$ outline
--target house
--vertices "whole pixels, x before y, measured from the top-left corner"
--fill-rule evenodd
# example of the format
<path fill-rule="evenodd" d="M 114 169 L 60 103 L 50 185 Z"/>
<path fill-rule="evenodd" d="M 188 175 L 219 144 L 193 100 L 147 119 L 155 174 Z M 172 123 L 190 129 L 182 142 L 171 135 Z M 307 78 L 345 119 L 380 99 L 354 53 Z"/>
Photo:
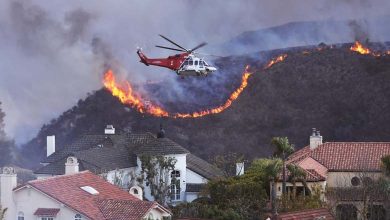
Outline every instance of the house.
<path fill-rule="evenodd" d="M 85 170 L 89 170 L 104 177 L 110 182 L 120 186 L 127 190 L 131 187 L 138 186 L 144 188 L 145 198 L 151 201 L 154 200 L 146 180 L 141 183 L 137 180 L 141 175 L 142 159 L 142 155 L 155 156 L 173 157 L 176 161 L 170 177 L 175 177 L 176 181 L 171 186 L 171 194 L 170 199 L 172 204 L 185 201 L 190 202 L 199 197 L 199 194 L 204 185 L 211 179 L 216 178 L 222 175 L 221 171 L 212 165 L 200 158 L 192 154 L 186 148 L 165 137 L 163 129 L 156 135 L 149 133 L 118 133 L 113 126 L 108 126 L 101 134 L 91 134 L 83 135 L 71 144 L 63 146 L 61 150 L 55 151 L 55 136 L 48 136 L 47 141 L 47 157 L 41 163 L 45 165 L 34 172 L 39 179 L 68 173 L 74 173 Z"/>
<path fill-rule="evenodd" d="M 383 203 L 389 199 L 379 189 L 375 184 L 383 175 L 381 167 L 381 158 L 390 154 L 390 142 L 327 142 L 323 143 L 323 137 L 314 128 L 309 140 L 309 145 L 295 152 L 287 158 L 287 164 L 296 164 L 306 172 L 306 185 L 309 187 L 304 187 L 302 181 L 297 183 L 298 190 L 301 194 L 305 194 L 308 189 L 313 189 L 313 187 L 319 187 L 322 191 L 322 198 L 332 207 L 334 211 L 340 219 L 354 219 L 361 218 L 363 214 L 370 216 L 374 219 L 382 219 L 386 214 L 386 208 Z M 277 196 L 281 196 L 282 192 L 282 182 L 280 181 L 276 185 Z M 290 193 L 293 185 L 291 182 L 287 182 L 287 193 Z M 287 172 L 287 181 L 289 178 L 289 173 Z"/>
<path fill-rule="evenodd" d="M 167 209 L 155 202 L 141 201 L 137 195 L 133 195 L 109 183 L 99 176 L 89 171 L 85 171 L 68 175 L 63 175 L 42 179 L 29 181 L 23 185 L 17 186 L 17 176 L 11 167 L 3 167 L 0 176 L 0 187 L 1 203 L 3 208 L 7 208 L 5 220 L 26 220 L 30 219 L 45 220 L 67 220 L 71 219 L 76 220 L 103 220 L 156 219 L 160 220 L 170 218 L 171 214 Z"/>

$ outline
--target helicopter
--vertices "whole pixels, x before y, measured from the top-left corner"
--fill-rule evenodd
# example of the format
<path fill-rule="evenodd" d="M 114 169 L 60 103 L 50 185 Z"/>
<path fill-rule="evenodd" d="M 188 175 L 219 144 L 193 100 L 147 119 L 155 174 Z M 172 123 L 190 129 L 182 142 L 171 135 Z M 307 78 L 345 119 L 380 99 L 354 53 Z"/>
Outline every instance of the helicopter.
<path fill-rule="evenodd" d="M 142 49 L 138 48 L 137 53 L 140 58 L 140 62 L 148 66 L 151 65 L 163 67 L 170 69 L 176 72 L 180 76 L 206 76 L 211 73 L 217 70 L 217 68 L 210 65 L 202 58 L 197 57 L 196 54 L 201 54 L 194 51 L 208 44 L 204 42 L 191 49 L 187 49 L 181 46 L 173 41 L 162 35 L 158 35 L 161 37 L 177 47 L 178 48 L 173 48 L 169 47 L 156 45 L 156 47 L 164 49 L 183 52 L 183 53 L 173 55 L 166 58 L 155 58 L 151 59 L 147 57 L 143 52 L 142 54 Z"/>

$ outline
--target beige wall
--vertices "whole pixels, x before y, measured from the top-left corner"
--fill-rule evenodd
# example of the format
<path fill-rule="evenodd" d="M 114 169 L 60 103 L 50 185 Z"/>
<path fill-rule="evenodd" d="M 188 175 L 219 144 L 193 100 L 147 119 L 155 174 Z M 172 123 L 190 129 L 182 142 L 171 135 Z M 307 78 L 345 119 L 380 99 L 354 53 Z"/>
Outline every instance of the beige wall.
<path fill-rule="evenodd" d="M 381 173 L 379 172 L 328 172 L 327 183 L 327 187 L 352 187 L 351 180 L 355 176 L 362 180 L 363 178 L 368 177 L 374 180 L 378 179 L 381 175 Z"/>
<path fill-rule="evenodd" d="M 37 216 L 34 216 L 34 212 L 39 208 L 56 208 L 60 209 L 59 213 L 55 219 L 58 220 L 65 220 L 74 219 L 74 216 L 78 213 L 71 209 L 61 204 L 55 200 L 48 196 L 30 187 L 31 188 L 25 188 L 18 190 L 13 193 L 14 200 L 16 213 L 15 212 L 15 216 L 7 216 L 6 220 L 13 220 L 17 219 L 17 215 L 21 210 L 24 214 L 24 218 L 27 220 L 32 220 L 37 219 Z M 83 217 L 84 220 L 88 218 Z"/>

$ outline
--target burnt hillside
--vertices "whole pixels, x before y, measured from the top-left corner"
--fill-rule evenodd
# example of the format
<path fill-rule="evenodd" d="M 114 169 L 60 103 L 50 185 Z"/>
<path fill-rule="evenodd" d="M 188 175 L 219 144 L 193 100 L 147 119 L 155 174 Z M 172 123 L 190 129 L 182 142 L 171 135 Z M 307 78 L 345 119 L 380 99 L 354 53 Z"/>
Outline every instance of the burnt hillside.
<path fill-rule="evenodd" d="M 249 63 L 256 70 L 249 80 L 249 84 L 237 101 L 227 110 L 219 114 L 196 119 L 162 119 L 140 114 L 122 104 L 103 89 L 95 92 L 84 100 L 80 100 L 78 104 L 47 125 L 43 126 L 37 137 L 23 147 L 23 153 L 30 165 L 34 165 L 44 156 L 46 135 L 56 134 L 58 146 L 70 141 L 82 133 L 91 133 L 102 132 L 106 124 L 113 124 L 117 130 L 148 131 L 157 132 L 160 122 L 162 122 L 167 136 L 187 148 L 195 154 L 207 159 L 212 155 L 232 151 L 246 154 L 249 158 L 272 155 L 272 150 L 268 144 L 273 136 L 288 136 L 297 147 L 302 147 L 306 144 L 312 127 L 320 129 L 325 141 L 390 141 L 390 116 L 388 112 L 390 100 L 390 56 L 376 57 L 357 54 L 342 47 L 337 49 L 329 49 L 318 51 L 314 48 L 310 50 L 310 54 L 304 53 L 299 49 L 289 50 L 287 60 L 263 71 L 264 60 L 258 60 L 253 57 L 269 57 L 282 51 L 275 51 L 256 54 L 249 57 L 230 57 L 218 62 L 220 68 L 227 70 L 231 81 L 224 85 L 226 90 L 232 91 L 238 85 L 242 67 Z M 238 70 L 228 71 L 231 61 L 236 64 Z M 181 104 L 168 102 L 167 106 Z M 224 96 L 229 96 L 228 91 Z"/>

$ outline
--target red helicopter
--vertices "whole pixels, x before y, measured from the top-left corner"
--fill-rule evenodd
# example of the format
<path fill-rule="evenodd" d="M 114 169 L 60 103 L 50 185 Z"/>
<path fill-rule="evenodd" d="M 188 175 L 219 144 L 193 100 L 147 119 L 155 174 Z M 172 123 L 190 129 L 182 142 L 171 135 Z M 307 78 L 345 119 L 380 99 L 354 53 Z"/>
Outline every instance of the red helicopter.
<path fill-rule="evenodd" d="M 191 49 L 187 49 L 174 42 L 163 35 L 158 35 L 174 45 L 179 48 L 174 48 L 156 45 L 156 47 L 170 50 L 179 51 L 184 53 L 177 54 L 170 56 L 167 58 L 158 58 L 151 59 L 145 56 L 140 49 L 137 50 L 137 53 L 140 58 L 140 62 L 141 62 L 148 66 L 151 65 L 163 67 L 168 68 L 175 71 L 179 76 L 206 76 L 211 73 L 217 70 L 217 68 L 210 65 L 203 59 L 196 56 L 195 54 L 200 54 L 194 51 L 208 44 L 204 42 Z"/>

